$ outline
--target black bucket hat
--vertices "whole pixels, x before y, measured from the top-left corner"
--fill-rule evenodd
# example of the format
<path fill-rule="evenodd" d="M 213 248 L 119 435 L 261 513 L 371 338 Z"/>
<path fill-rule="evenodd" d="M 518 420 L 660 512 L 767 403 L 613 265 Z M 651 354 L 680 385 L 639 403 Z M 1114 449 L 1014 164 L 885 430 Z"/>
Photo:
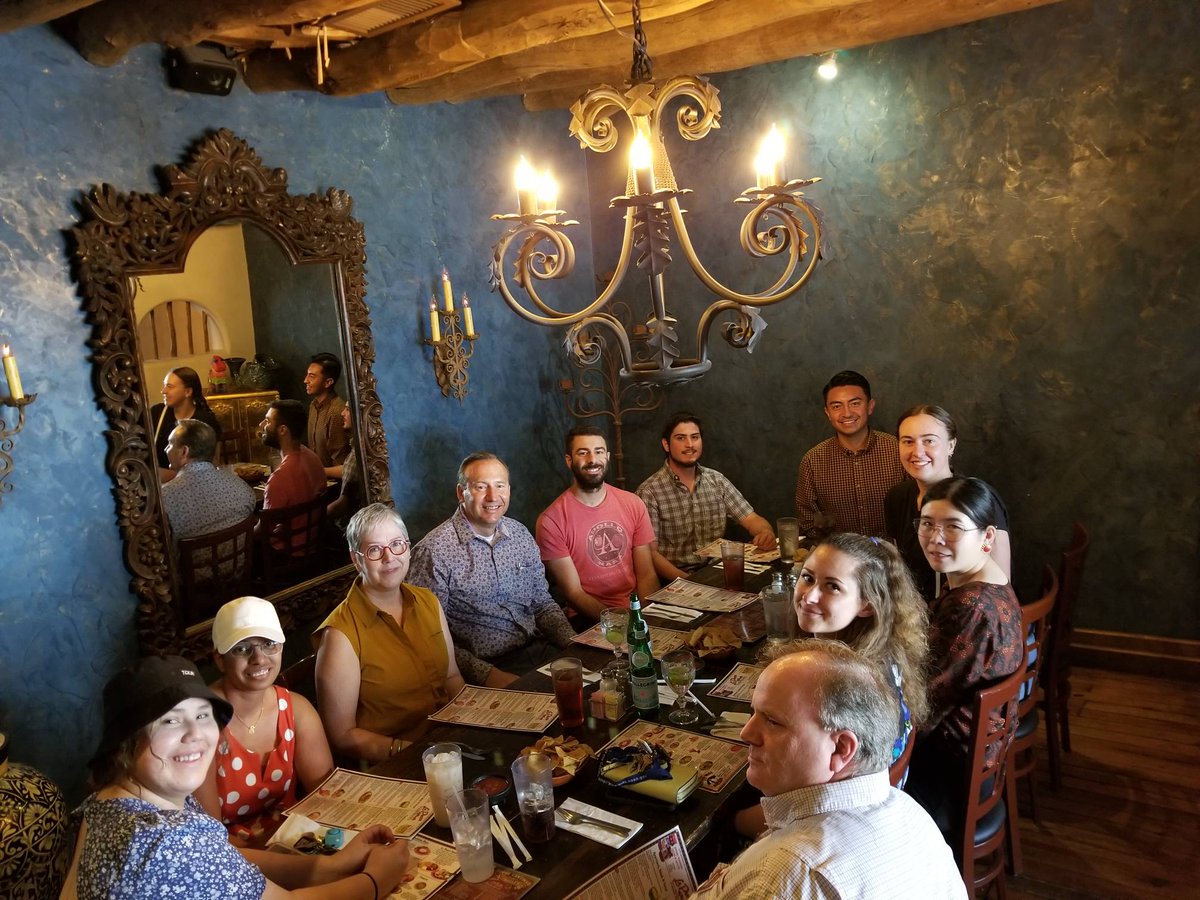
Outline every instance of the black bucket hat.
<path fill-rule="evenodd" d="M 141 659 L 119 672 L 109 681 L 104 690 L 104 729 L 100 744 L 91 762 L 95 765 L 107 756 L 124 740 L 142 727 L 150 723 L 185 699 L 205 699 L 212 703 L 215 716 L 222 729 L 232 717 L 232 708 L 228 702 L 209 689 L 193 663 L 180 656 L 150 656 Z"/>

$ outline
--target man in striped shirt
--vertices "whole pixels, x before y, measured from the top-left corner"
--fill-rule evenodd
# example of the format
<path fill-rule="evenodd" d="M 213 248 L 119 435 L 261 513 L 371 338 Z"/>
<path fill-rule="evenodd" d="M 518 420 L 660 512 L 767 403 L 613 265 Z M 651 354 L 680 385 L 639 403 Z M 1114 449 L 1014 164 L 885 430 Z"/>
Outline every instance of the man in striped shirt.
<path fill-rule="evenodd" d="M 966 900 L 966 889 L 951 851 L 931 818 L 913 799 L 890 785 L 888 767 L 891 761 L 897 711 L 895 698 L 876 667 L 855 651 L 835 641 L 809 640 L 768 666 L 758 680 L 753 697 L 753 713 L 740 735 L 749 746 L 747 781 L 763 792 L 762 806 L 768 830 L 729 866 L 719 865 L 693 896 L 694 900 L 808 898 L 886 897 L 892 900 Z"/>

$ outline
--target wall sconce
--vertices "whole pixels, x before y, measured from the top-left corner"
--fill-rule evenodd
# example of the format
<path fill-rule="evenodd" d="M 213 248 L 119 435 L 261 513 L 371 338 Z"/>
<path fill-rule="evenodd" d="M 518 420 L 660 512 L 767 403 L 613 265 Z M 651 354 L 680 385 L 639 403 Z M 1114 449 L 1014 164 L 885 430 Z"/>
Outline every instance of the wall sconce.
<path fill-rule="evenodd" d="M 6 415 L 0 412 L 0 496 L 11 491 L 13 486 L 6 480 L 13 470 L 14 461 L 11 454 L 14 444 L 12 438 L 23 429 L 25 422 L 25 407 L 36 400 L 38 394 L 24 395 L 15 357 L 10 350 L 9 345 L 5 344 L 2 349 L 4 370 L 8 386 L 8 396 L 0 396 L 2 406 L 19 409 L 16 427 L 10 430 Z"/>
<path fill-rule="evenodd" d="M 443 268 L 441 277 L 443 290 L 444 307 L 439 311 L 436 297 L 431 297 L 429 311 L 430 316 L 431 338 L 424 341 L 434 348 L 433 366 L 435 375 L 444 397 L 453 396 L 462 402 L 467 392 L 469 360 L 473 354 L 474 342 L 479 336 L 474 329 L 473 314 L 468 297 L 464 291 L 461 298 L 461 310 L 454 308 L 452 287 L 447 270 Z M 461 316 L 463 328 L 459 326 Z"/>

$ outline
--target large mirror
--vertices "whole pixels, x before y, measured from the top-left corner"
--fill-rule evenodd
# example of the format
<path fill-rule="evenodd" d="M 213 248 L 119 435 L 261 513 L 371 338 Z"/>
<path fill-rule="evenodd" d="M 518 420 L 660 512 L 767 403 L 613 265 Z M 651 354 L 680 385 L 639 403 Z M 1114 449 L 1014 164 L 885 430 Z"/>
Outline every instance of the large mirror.
<path fill-rule="evenodd" d="M 285 170 L 265 168 L 255 152 L 232 132 L 222 130 L 203 139 L 182 166 L 166 166 L 163 194 L 122 194 L 105 183 L 83 198 L 84 220 L 72 230 L 76 275 L 93 328 L 91 343 L 98 401 L 109 419 L 107 467 L 113 479 L 126 562 L 138 602 L 139 636 L 142 652 L 208 653 L 210 621 L 188 621 L 179 603 L 181 580 L 162 505 L 150 407 L 159 402 L 163 373 L 173 366 L 146 326 L 146 308 L 179 291 L 177 279 L 242 265 L 248 287 L 244 303 L 229 302 L 230 287 L 212 293 L 218 300 L 199 300 L 177 330 L 201 332 L 192 355 L 207 362 L 218 345 L 233 357 L 263 351 L 278 364 L 271 387 L 282 397 L 305 401 L 302 379 L 308 355 L 324 350 L 340 356 L 344 365 L 338 389 L 352 409 L 353 435 L 367 501 L 391 502 L 388 460 L 373 369 L 374 346 L 365 302 L 365 238 L 345 193 L 331 188 L 323 195 L 289 195 Z M 270 595 L 283 616 L 315 613 L 343 597 L 354 571 L 341 564 Z M 252 420 L 270 397 L 231 378 L 226 394 L 209 395 L 209 402 L 229 416 L 231 407 L 244 404 L 241 449 L 229 440 L 224 452 L 252 460 L 261 458 Z M 207 363 L 196 371 L 207 380 Z M 238 326 L 238 315 L 253 325 Z M 205 316 L 213 315 L 212 335 Z"/>

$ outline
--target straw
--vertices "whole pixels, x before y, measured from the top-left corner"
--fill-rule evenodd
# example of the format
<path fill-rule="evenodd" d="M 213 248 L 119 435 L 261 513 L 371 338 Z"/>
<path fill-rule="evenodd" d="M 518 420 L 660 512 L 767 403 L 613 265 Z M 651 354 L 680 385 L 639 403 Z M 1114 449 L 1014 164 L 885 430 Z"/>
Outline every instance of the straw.
<path fill-rule="evenodd" d="M 532 861 L 532 856 L 522 841 L 512 825 L 499 807 L 494 809 L 494 814 L 504 828 L 512 838 L 514 843 L 524 855 L 527 861 Z"/>

